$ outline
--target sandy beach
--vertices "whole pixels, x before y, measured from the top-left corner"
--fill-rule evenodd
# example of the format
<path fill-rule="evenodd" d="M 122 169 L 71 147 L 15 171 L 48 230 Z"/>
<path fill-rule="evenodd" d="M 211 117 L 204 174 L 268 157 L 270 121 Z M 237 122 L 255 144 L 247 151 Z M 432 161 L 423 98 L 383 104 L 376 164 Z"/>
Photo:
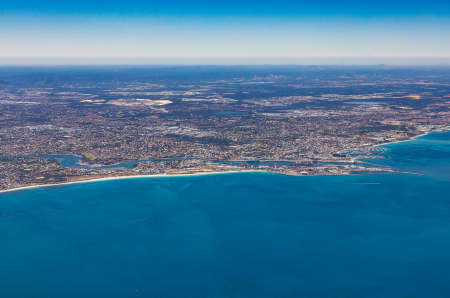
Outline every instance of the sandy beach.
<path fill-rule="evenodd" d="M 376 147 L 378 147 L 391 144 L 401 143 L 411 141 L 423 136 L 425 136 L 431 133 L 436 132 L 445 132 L 450 130 L 450 127 L 446 127 L 448 128 L 445 128 L 434 130 L 429 131 L 404 140 L 393 141 L 380 144 L 376 145 Z"/>
<path fill-rule="evenodd" d="M 430 131 L 430 132 L 423 133 L 410 138 L 404 140 L 400 140 L 388 142 L 379 144 L 374 147 L 378 147 L 391 144 L 401 143 L 411 141 L 423 136 L 424 136 L 434 131 Z"/>
<path fill-rule="evenodd" d="M 230 171 L 201 172 L 196 173 L 178 174 L 162 174 L 140 175 L 115 176 L 111 177 L 107 177 L 89 178 L 60 183 L 50 184 L 40 184 L 18 187 L 10 189 L 4 190 L 0 190 L 0 194 L 10 192 L 16 191 L 36 188 L 57 186 L 73 184 L 94 182 L 114 180 L 124 179 L 145 178 L 179 177 L 192 176 L 212 175 L 221 174 L 244 173 L 271 173 L 264 170 L 232 170 Z M 418 138 L 426 135 L 433 132 L 442 132 L 447 131 L 450 129 L 448 128 L 440 130 L 434 130 L 417 135 L 408 139 L 389 142 L 383 143 L 374 146 L 378 147 L 386 145 L 406 142 L 414 140 Z"/>
<path fill-rule="evenodd" d="M 205 172 L 182 174 L 165 174 L 143 175 L 131 175 L 123 176 L 103 177 L 82 179 L 73 181 L 59 183 L 49 184 L 40 184 L 18 187 L 10 189 L 4 190 L 0 190 L 0 194 L 5 193 L 23 190 L 30 189 L 46 187 L 58 186 L 74 184 L 83 183 L 97 182 L 102 181 L 119 180 L 124 179 L 147 178 L 180 177 L 193 176 L 214 175 L 221 174 L 244 173 L 268 173 L 267 171 L 259 170 L 235 170 L 233 171 L 209 172 Z"/>

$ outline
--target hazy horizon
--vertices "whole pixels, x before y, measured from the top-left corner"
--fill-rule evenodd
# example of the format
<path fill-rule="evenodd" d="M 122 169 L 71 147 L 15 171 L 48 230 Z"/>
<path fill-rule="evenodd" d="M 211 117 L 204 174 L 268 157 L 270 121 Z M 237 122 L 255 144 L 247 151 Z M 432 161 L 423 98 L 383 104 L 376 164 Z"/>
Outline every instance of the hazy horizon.
<path fill-rule="evenodd" d="M 179 65 L 275 65 L 317 65 L 324 66 L 328 65 L 343 66 L 373 66 L 377 65 L 396 66 L 450 66 L 450 56 L 442 57 L 325 57 L 327 56 L 319 57 L 315 56 L 307 57 L 124 57 L 126 56 L 118 57 L 20 57 L 16 56 L 6 57 L 0 57 L 0 66 L 77 66 L 114 65 L 147 66 L 155 65 L 159 66 L 166 65 L 170 66 Z"/>

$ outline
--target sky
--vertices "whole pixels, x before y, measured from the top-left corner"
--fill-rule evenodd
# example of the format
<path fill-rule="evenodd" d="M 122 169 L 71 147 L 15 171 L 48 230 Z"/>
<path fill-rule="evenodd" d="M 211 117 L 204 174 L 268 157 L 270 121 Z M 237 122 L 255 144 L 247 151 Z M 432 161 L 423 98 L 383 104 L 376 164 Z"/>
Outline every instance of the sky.
<path fill-rule="evenodd" d="M 41 57 L 41 62 L 50 57 L 59 57 L 59 61 L 64 61 L 63 57 L 84 57 L 84 61 L 108 61 L 114 57 L 123 59 L 118 61 L 133 61 L 128 57 L 146 57 L 150 59 L 173 57 L 178 61 L 192 61 L 202 56 L 208 61 L 214 61 L 215 57 L 228 57 L 229 61 L 235 61 L 239 57 L 247 57 L 249 61 L 270 61 L 293 61 L 299 57 L 297 61 L 315 61 L 326 61 L 325 57 L 330 57 L 331 61 L 344 61 L 350 57 L 372 57 L 372 61 L 383 62 L 379 57 L 389 57 L 390 61 L 419 61 L 415 57 L 427 57 L 437 63 L 450 60 L 450 5 L 448 1 L 386 0 L 369 1 L 343 0 L 339 1 L 323 0 L 308 1 L 268 0 L 189 1 L 185 0 L 162 1 L 110 0 L 91 1 L 83 0 L 0 0 L 0 57 L 0 62 L 20 61 L 19 57 Z M 21 61 L 38 61 L 30 58 Z"/>

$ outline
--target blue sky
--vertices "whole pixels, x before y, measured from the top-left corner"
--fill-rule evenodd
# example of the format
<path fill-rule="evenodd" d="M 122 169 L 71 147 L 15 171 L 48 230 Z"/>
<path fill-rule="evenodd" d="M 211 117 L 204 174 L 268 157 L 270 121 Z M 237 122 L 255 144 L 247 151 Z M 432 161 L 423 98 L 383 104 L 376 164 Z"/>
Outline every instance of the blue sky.
<path fill-rule="evenodd" d="M 261 0 L 199 1 L 143 1 L 129 0 L 112 1 L 0 0 L 0 56 L 161 56 L 192 57 L 241 56 L 254 57 L 275 56 L 279 57 L 312 56 L 324 57 L 329 56 L 391 56 L 398 57 L 421 56 L 450 56 L 450 6 L 448 1 L 385 0 L 371 1 L 357 1 L 353 0 L 333 1 L 320 0 L 312 1 Z"/>

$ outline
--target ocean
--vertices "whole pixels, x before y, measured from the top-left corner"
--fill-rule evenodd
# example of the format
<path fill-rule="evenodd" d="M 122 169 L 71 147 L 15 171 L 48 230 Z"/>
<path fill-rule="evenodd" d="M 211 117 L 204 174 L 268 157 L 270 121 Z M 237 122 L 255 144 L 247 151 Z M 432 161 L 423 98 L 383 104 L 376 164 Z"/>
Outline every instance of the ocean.
<path fill-rule="evenodd" d="M 418 172 L 424 175 L 401 174 L 307 177 L 297 177 L 260 173 L 246 173 L 164 178 L 138 178 L 39 188 L 0 194 L 0 297 L 110 297 L 401 297 L 450 297 L 450 133 L 432 133 L 413 141 L 388 145 L 387 158 L 376 162 L 391 165 L 405 171 Z"/>

